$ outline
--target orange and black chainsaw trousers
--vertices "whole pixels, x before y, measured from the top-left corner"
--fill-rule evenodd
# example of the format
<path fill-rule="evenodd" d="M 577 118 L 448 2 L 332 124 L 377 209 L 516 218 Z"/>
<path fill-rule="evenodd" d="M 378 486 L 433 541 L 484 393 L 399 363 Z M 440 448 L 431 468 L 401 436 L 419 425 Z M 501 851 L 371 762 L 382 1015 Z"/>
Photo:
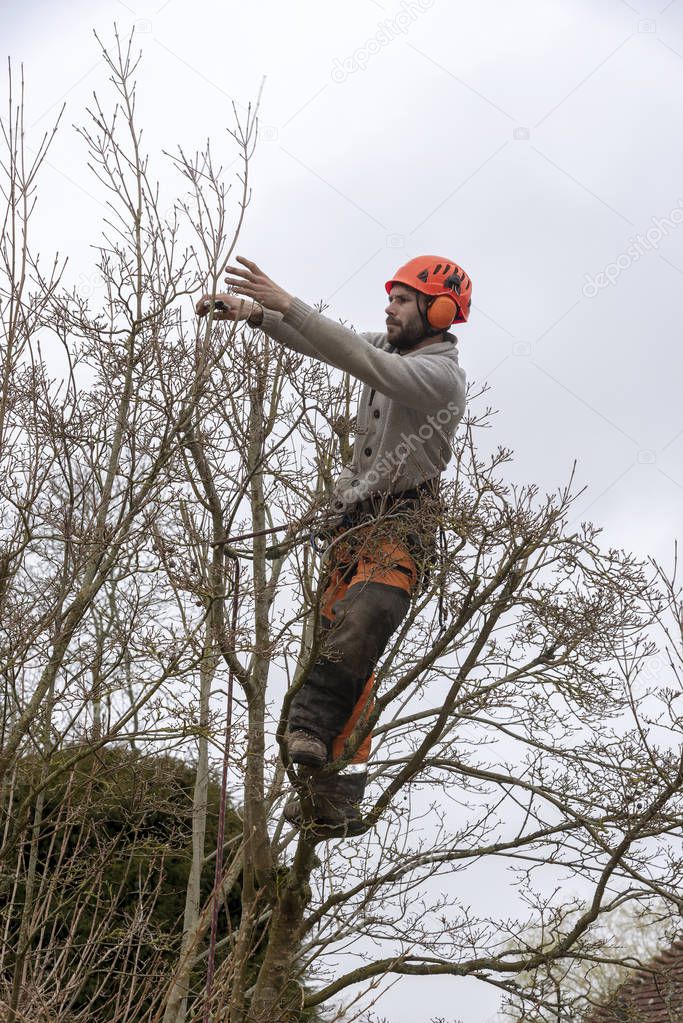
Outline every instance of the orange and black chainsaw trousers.
<path fill-rule="evenodd" d="M 289 728 L 307 730 L 327 744 L 329 759 L 337 759 L 361 715 L 371 709 L 370 699 L 374 684 L 373 670 L 386 648 L 390 638 L 408 611 L 412 595 L 420 581 L 418 545 L 415 536 L 407 532 L 404 519 L 388 517 L 349 529 L 333 544 L 329 556 L 325 588 L 321 605 L 322 632 L 321 651 L 305 682 L 292 701 L 289 716 Z M 364 764 L 369 757 L 371 738 L 368 734 L 353 758 L 352 763 Z"/>

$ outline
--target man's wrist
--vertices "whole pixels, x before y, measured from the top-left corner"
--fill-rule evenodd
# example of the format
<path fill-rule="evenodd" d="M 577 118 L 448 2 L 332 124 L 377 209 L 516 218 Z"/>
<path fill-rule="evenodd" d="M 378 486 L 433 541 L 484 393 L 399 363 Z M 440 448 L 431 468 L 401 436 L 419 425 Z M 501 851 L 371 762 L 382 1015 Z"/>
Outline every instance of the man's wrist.
<path fill-rule="evenodd" d="M 253 326 L 261 326 L 263 319 L 263 307 L 260 303 L 256 303 L 254 308 L 248 317 L 248 323 Z"/>

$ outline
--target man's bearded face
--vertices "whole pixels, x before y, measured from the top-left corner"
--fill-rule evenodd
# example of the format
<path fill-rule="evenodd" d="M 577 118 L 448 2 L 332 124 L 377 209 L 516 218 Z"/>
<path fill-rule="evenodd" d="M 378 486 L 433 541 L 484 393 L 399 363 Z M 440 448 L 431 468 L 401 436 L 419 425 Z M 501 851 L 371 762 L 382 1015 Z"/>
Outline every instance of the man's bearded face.
<path fill-rule="evenodd" d="M 388 339 L 392 345 L 400 349 L 411 347 L 425 336 L 425 329 L 418 305 L 418 301 L 424 301 L 424 296 L 404 284 L 393 284 L 389 296 L 389 302 L 385 310 Z"/>

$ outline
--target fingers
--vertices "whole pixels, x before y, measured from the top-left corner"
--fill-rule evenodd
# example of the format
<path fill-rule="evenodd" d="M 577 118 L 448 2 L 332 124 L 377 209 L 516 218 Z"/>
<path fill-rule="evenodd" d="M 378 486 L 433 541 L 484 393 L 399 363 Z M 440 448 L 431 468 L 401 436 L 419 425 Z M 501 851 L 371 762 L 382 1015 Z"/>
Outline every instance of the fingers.
<path fill-rule="evenodd" d="M 245 279 L 233 278 L 226 276 L 225 281 L 230 288 L 231 293 L 245 287 L 253 287 L 258 286 L 256 282 L 252 280 Z"/>
<path fill-rule="evenodd" d="M 244 257 L 238 256 L 236 258 L 238 262 L 239 262 L 246 266 L 251 272 L 256 273 L 262 273 L 262 272 L 255 262 L 251 261 Z"/>
<path fill-rule="evenodd" d="M 257 286 L 246 283 L 235 282 L 232 286 L 232 292 L 235 294 L 246 295 L 253 298 L 258 292 Z"/>
<path fill-rule="evenodd" d="M 231 265 L 225 267 L 227 273 L 252 282 L 257 278 L 261 278 L 264 282 L 269 280 L 256 263 L 241 256 L 236 256 L 237 261 L 243 264 L 247 269 L 245 270 L 239 267 Z M 227 274 L 225 280 L 229 280 Z"/>
<path fill-rule="evenodd" d="M 238 267 L 228 266 L 224 269 L 227 271 L 226 276 L 226 281 L 228 278 L 228 274 L 232 274 L 245 279 L 251 279 L 253 275 L 250 271 L 246 271 Z"/>

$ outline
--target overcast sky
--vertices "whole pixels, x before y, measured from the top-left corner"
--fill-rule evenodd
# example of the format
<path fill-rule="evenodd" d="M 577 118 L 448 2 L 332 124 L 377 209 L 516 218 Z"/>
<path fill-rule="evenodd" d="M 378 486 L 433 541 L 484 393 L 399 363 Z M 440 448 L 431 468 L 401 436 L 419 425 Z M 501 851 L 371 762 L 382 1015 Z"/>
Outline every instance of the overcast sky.
<path fill-rule="evenodd" d="M 138 111 L 152 163 L 170 197 L 176 181 L 160 150 L 201 146 L 207 136 L 227 164 L 235 154 L 224 130 L 232 122 L 231 100 L 244 104 L 256 97 L 262 82 L 262 138 L 253 163 L 254 194 L 239 248 L 286 288 L 311 303 L 321 299 L 360 329 L 384 329 L 384 282 L 401 262 L 427 251 L 459 261 L 473 279 L 472 320 L 458 330 L 461 361 L 472 383 L 490 382 L 489 403 L 499 411 L 487 442 L 513 447 L 517 454 L 508 476 L 552 491 L 565 482 L 576 459 L 578 485 L 589 487 L 576 505 L 576 520 L 589 517 L 605 529 L 605 542 L 655 556 L 670 566 L 683 514 L 683 361 L 680 296 L 683 290 L 683 0 L 524 0 L 513 4 L 497 0 L 352 0 L 336 5 L 300 0 L 241 3 L 122 0 L 7 3 L 0 3 L 3 49 L 26 68 L 28 143 L 35 144 L 65 98 L 67 113 L 43 176 L 38 238 L 45 258 L 57 249 L 72 256 L 70 279 L 96 288 L 87 246 L 97 240 L 105 198 L 85 166 L 84 148 L 70 124 L 81 123 L 93 89 L 111 100 L 93 27 L 109 42 L 114 21 L 125 35 L 134 24 L 143 53 Z M 468 986 L 465 1005 L 453 981 L 415 981 L 395 986 L 382 1007 L 391 1023 L 412 1023 L 423 1018 L 410 1004 L 410 990 L 436 992 L 426 1015 L 460 1015 L 468 1023 L 490 1023 L 498 996 Z"/>

